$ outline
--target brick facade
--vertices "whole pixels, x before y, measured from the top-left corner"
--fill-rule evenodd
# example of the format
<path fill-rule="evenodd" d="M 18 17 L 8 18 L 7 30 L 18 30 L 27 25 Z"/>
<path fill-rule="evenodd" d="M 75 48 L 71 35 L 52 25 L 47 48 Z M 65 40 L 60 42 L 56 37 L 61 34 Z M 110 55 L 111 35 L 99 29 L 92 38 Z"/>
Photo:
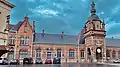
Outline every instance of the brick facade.
<path fill-rule="evenodd" d="M 93 62 L 97 61 L 98 62 L 115 59 L 120 58 L 120 53 L 119 49 L 120 49 L 118 46 L 117 48 L 113 47 L 107 46 L 106 48 L 106 37 L 105 39 L 106 34 L 104 21 L 101 21 L 97 15 L 95 14 L 96 10 L 95 9 L 95 5 L 93 1 L 92 3 L 91 14 L 87 22 L 86 22 L 82 32 L 77 36 L 71 35 L 67 35 L 63 32 L 60 34 L 49 34 L 44 32 L 44 30 L 40 33 L 35 32 L 35 26 L 34 22 L 33 25 L 30 25 L 28 17 L 25 17 L 24 21 L 20 21 L 18 24 L 14 25 L 11 28 L 8 35 L 8 46 L 10 51 L 11 49 L 11 54 L 15 55 L 14 56 L 13 58 L 18 59 L 22 61 L 23 58 L 28 57 L 32 57 L 34 61 L 34 63 L 37 58 L 41 58 L 43 61 L 47 59 L 52 59 L 53 61 L 53 58 L 58 56 L 62 58 L 61 59 L 63 63 L 68 62 L 86 62 L 90 61 Z M 29 37 L 29 43 L 27 46 L 25 43 L 27 39 L 25 38 L 28 37 Z M 14 39 L 14 42 L 12 44 L 13 40 L 10 39 Z M 117 52 L 116 50 L 117 49 Z"/>

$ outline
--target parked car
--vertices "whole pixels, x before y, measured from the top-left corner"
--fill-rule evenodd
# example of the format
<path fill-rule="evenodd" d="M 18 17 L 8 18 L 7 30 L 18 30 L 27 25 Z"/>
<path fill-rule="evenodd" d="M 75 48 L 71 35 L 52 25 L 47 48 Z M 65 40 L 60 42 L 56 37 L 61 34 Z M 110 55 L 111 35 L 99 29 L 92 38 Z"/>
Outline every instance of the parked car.
<path fill-rule="evenodd" d="M 24 58 L 23 60 L 23 64 L 33 64 L 33 60 L 30 56 L 29 58 Z"/>
<path fill-rule="evenodd" d="M 10 65 L 19 65 L 20 63 L 21 62 L 17 59 L 12 60 L 10 61 Z"/>
<path fill-rule="evenodd" d="M 118 59 L 117 59 L 112 62 L 114 63 L 120 63 L 120 60 Z"/>
<path fill-rule="evenodd" d="M 53 60 L 53 64 L 61 64 L 61 59 L 59 58 L 54 58 Z"/>
<path fill-rule="evenodd" d="M 41 58 L 37 58 L 35 63 L 38 64 L 42 64 L 43 62 Z"/>
<path fill-rule="evenodd" d="M 4 65 L 8 65 L 8 59 L 4 58 L 0 58 L 0 64 Z"/>
<path fill-rule="evenodd" d="M 52 64 L 52 60 L 50 59 L 46 59 L 45 62 L 45 64 Z"/>

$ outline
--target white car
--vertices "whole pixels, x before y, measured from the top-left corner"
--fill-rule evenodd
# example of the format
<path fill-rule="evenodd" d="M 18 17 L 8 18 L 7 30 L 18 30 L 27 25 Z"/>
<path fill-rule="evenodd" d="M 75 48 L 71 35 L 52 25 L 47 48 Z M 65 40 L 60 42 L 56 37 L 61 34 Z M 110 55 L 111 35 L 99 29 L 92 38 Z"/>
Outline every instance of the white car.
<path fill-rule="evenodd" d="M 120 63 L 120 60 L 118 59 L 116 60 L 114 60 L 113 63 Z"/>
<path fill-rule="evenodd" d="M 8 60 L 5 58 L 0 58 L 0 64 L 7 65 L 8 65 Z"/>

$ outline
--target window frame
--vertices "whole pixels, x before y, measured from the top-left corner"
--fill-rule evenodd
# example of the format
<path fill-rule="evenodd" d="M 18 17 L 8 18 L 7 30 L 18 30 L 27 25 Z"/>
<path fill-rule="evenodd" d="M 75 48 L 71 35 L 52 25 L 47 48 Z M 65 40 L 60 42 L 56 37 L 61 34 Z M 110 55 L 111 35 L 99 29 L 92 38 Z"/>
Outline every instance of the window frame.
<path fill-rule="evenodd" d="M 25 38 L 25 45 L 29 45 L 30 41 L 30 37 L 28 36 L 26 37 Z"/>
<path fill-rule="evenodd" d="M 36 52 L 36 58 L 41 58 L 42 57 L 41 50 L 42 49 L 37 49 Z"/>
<path fill-rule="evenodd" d="M 26 58 L 27 54 L 28 56 L 28 51 L 20 50 L 19 53 L 20 59 L 22 59 Z"/>
<path fill-rule="evenodd" d="M 80 50 L 80 55 L 81 59 L 84 59 L 85 58 L 85 54 L 84 50 Z"/>
<path fill-rule="evenodd" d="M 10 38 L 10 44 L 15 44 L 15 39 L 12 35 Z"/>
<path fill-rule="evenodd" d="M 69 52 L 69 58 L 75 58 L 75 50 L 74 49 L 70 49 Z"/>
<path fill-rule="evenodd" d="M 20 45 L 24 45 L 24 37 L 22 36 L 20 36 Z"/>

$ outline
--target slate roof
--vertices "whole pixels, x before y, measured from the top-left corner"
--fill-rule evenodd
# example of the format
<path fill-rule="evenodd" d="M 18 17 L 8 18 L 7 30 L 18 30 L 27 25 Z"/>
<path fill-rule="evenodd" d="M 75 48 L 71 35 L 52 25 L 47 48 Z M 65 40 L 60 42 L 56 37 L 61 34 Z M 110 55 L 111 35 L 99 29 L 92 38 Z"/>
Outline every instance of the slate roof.
<path fill-rule="evenodd" d="M 20 26 L 25 22 L 21 21 L 19 22 L 10 29 L 10 30 L 17 31 L 19 31 L 17 30 L 21 27 Z"/>
<path fill-rule="evenodd" d="M 36 32 L 35 37 L 34 43 L 47 43 L 60 44 L 79 44 L 78 41 L 78 36 L 74 35 L 64 35 L 64 36 L 62 39 L 61 34 L 50 34 L 44 33 L 44 37 L 42 33 L 37 33 Z M 81 42 L 81 44 L 82 44 L 82 43 Z"/>
<path fill-rule="evenodd" d="M 117 39 L 107 38 L 105 39 L 106 43 L 106 46 L 111 46 L 116 47 L 120 47 L 120 39 Z"/>
<path fill-rule="evenodd" d="M 14 25 L 13 24 L 9 24 L 8 27 L 9 31 Z"/>
<path fill-rule="evenodd" d="M 99 20 L 99 17 L 95 14 L 93 14 L 89 16 L 88 20 Z"/>

